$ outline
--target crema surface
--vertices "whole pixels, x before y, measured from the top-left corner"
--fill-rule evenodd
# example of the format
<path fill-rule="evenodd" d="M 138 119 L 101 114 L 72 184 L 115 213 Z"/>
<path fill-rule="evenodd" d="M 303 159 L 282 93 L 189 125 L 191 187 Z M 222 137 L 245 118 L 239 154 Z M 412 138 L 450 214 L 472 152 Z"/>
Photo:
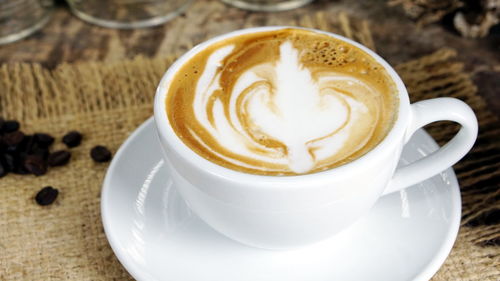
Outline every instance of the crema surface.
<path fill-rule="evenodd" d="M 166 102 L 167 114 L 170 123 L 178 137 L 197 154 L 217 164 L 236 170 L 250 173 L 268 175 L 290 175 L 310 173 L 332 168 L 349 162 L 361 156 L 373 148 L 385 137 L 392 126 L 397 115 L 398 101 L 395 84 L 382 66 L 362 50 L 352 45 L 329 36 L 311 31 L 291 28 L 236 36 L 213 44 L 197 53 L 180 68 L 169 86 Z"/>

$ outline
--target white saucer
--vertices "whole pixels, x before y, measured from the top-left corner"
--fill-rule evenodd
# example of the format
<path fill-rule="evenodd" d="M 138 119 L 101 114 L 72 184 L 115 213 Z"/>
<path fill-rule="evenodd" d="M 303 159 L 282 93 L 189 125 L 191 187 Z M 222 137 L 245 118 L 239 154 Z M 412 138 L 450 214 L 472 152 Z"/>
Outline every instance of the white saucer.
<path fill-rule="evenodd" d="M 168 172 L 164 166 L 153 121 L 149 119 L 132 134 L 119 150 L 109 168 L 103 185 L 101 206 L 104 228 L 108 239 L 117 257 L 132 276 L 138 280 L 199 281 L 290 281 L 379 280 L 383 281 L 426 280 L 430 279 L 446 259 L 456 238 L 460 222 L 461 204 L 458 184 L 454 172 L 450 169 L 422 183 L 401 192 L 384 197 L 379 201 L 369 214 L 341 233 L 328 240 L 302 249 L 286 251 L 271 251 L 251 248 L 232 241 L 213 230 L 191 212 L 170 182 Z M 405 148 L 402 161 L 412 161 L 437 149 L 436 143 L 423 131 L 418 131 Z"/>

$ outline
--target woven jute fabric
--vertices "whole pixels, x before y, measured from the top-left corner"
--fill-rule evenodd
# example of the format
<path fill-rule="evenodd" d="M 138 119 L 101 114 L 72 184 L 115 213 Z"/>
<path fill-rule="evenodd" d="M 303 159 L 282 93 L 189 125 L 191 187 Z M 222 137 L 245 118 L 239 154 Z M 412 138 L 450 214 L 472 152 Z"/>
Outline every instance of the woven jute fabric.
<path fill-rule="evenodd" d="M 82 145 L 71 150 L 73 154 L 70 165 L 50 169 L 48 174 L 39 177 L 10 174 L 0 180 L 0 280 L 128 280 L 132 279 L 117 260 L 106 240 L 100 218 L 100 194 L 102 181 L 108 165 L 95 163 L 89 159 L 89 149 L 95 145 L 103 144 L 115 151 L 131 132 L 152 114 L 152 101 L 157 83 L 174 58 L 174 54 L 168 58 L 150 58 L 138 57 L 132 60 L 110 63 L 89 62 L 61 65 L 51 71 L 35 64 L 7 64 L 0 66 L 0 116 L 21 121 L 24 133 L 45 132 L 60 137 L 69 130 L 80 130 L 84 136 Z M 500 256 L 499 252 L 500 230 L 497 223 L 500 192 L 498 187 L 500 150 L 498 120 L 486 107 L 462 64 L 456 60 L 454 50 L 444 49 L 424 57 L 398 65 L 396 69 L 405 81 L 413 101 L 443 96 L 450 96 L 462 99 L 474 108 L 480 123 L 480 136 L 472 152 L 455 167 L 461 187 L 463 203 L 462 223 L 458 239 L 448 259 L 433 280 L 500 280 Z M 374 44 L 367 21 L 350 19 L 346 14 L 327 15 L 319 13 L 311 16 L 305 16 L 289 24 L 318 28 L 335 32 L 354 39 L 374 49 Z M 34 196 L 39 189 L 50 184 L 61 191 L 54 205 L 42 207 L 34 203 Z M 438 124 L 428 128 L 432 135 L 442 144 L 458 130 L 456 126 Z M 64 147 L 58 140 L 55 149 Z"/>

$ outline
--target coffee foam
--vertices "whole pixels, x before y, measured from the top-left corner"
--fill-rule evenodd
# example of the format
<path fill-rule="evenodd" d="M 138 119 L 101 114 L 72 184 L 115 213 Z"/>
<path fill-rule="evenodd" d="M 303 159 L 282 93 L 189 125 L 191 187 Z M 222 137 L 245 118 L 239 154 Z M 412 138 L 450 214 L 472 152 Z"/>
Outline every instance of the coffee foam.
<path fill-rule="evenodd" d="M 378 63 L 356 47 L 325 35 L 297 29 L 286 29 L 278 31 L 257 33 L 233 38 L 214 45 L 202 51 L 185 64 L 170 87 L 167 99 L 167 109 L 170 122 L 178 136 L 197 153 L 214 162 L 230 168 L 260 174 L 294 174 L 309 173 L 334 167 L 350 161 L 365 153 L 380 141 L 391 127 L 396 113 L 397 98 L 389 76 Z"/>

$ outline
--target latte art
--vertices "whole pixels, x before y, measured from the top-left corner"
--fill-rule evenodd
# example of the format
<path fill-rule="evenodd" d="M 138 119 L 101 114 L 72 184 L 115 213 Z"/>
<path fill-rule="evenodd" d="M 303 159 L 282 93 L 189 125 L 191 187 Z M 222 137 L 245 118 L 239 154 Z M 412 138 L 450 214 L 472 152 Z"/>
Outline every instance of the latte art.
<path fill-rule="evenodd" d="M 183 67 L 184 77 L 179 73 L 180 79 L 171 85 L 167 99 L 167 108 L 170 122 L 180 138 L 197 153 L 214 162 L 234 169 L 261 174 L 300 174 L 323 170 L 343 164 L 364 154 L 384 137 L 393 122 L 397 100 L 389 77 L 376 62 L 360 50 L 339 40 L 309 31 L 290 29 L 246 35 L 227 40 L 201 52 Z"/>

